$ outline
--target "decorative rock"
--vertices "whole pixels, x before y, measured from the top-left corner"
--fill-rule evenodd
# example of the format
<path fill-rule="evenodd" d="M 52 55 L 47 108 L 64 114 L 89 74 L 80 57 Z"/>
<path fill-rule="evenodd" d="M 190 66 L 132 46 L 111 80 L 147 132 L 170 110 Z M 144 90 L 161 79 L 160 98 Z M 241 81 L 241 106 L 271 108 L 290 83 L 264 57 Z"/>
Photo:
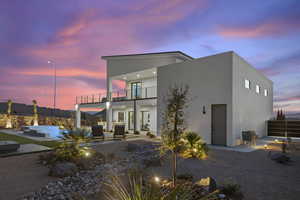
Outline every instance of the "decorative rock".
<path fill-rule="evenodd" d="M 78 170 L 77 166 L 73 163 L 67 162 L 63 162 L 61 163 L 57 163 L 51 167 L 49 174 L 51 176 L 58 177 L 62 178 L 63 177 L 74 175 Z"/>

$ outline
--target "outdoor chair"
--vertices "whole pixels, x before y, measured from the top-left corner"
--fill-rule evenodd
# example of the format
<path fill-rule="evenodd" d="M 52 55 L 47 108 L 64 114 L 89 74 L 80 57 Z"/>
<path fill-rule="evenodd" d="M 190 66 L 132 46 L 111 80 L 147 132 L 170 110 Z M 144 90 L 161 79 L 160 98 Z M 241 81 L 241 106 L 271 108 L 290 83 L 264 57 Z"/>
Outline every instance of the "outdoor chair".
<path fill-rule="evenodd" d="M 97 126 L 92 126 L 92 139 L 95 140 L 104 140 L 103 126 L 101 125 L 95 125 Z"/>
<path fill-rule="evenodd" d="M 115 125 L 114 128 L 114 136 L 113 134 L 114 139 L 117 138 L 121 138 L 125 139 L 126 135 L 125 137 L 125 125 Z"/>
<path fill-rule="evenodd" d="M 256 144 L 256 139 L 257 137 L 255 131 L 243 131 L 242 134 L 242 138 L 243 144 L 257 145 Z"/>

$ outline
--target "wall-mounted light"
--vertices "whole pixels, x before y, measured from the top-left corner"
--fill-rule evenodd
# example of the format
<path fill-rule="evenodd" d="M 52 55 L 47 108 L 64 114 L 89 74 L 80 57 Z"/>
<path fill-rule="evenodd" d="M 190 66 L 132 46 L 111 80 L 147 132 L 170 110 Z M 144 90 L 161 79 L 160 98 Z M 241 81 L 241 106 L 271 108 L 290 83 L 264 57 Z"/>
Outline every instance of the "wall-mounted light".
<path fill-rule="evenodd" d="M 137 74 L 138 79 L 140 76 L 140 74 Z"/>
<path fill-rule="evenodd" d="M 206 114 L 206 109 L 204 105 L 203 108 L 202 113 L 205 114 Z"/>
<path fill-rule="evenodd" d="M 106 109 L 109 109 L 110 106 L 110 102 L 108 100 L 106 103 Z"/>

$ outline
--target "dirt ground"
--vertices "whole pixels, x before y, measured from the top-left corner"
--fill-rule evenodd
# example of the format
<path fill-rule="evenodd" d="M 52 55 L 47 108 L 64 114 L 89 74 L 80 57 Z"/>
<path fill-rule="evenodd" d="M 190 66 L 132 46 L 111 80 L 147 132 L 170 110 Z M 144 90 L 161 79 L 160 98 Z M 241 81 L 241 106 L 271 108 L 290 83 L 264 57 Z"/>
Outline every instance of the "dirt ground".
<path fill-rule="evenodd" d="M 231 151 L 210 149 L 208 160 L 197 160 L 191 159 L 179 161 L 179 173 L 192 173 L 196 180 L 205 177 L 210 176 L 216 179 L 217 183 L 221 183 L 230 180 L 240 184 L 246 200 L 300 200 L 300 152 L 292 153 L 291 156 L 293 161 L 291 165 L 287 166 L 276 163 L 268 158 L 268 150 L 260 150 L 248 153 L 244 153 Z M 0 200 L 11 200 L 15 199 L 21 195 L 37 190 L 53 178 L 47 176 L 48 169 L 36 163 L 38 154 L 31 155 L 27 155 L 4 158 L 0 158 Z M 95 147 L 96 150 L 105 154 L 112 153 L 116 155 L 125 156 L 124 149 L 128 143 L 125 142 L 118 142 L 99 145 Z M 162 167 L 149 168 L 147 172 L 164 177 L 168 177 L 170 173 L 170 168 L 169 163 L 166 159 Z M 143 141 L 134 141 L 134 143 L 138 143 L 142 145 Z"/>

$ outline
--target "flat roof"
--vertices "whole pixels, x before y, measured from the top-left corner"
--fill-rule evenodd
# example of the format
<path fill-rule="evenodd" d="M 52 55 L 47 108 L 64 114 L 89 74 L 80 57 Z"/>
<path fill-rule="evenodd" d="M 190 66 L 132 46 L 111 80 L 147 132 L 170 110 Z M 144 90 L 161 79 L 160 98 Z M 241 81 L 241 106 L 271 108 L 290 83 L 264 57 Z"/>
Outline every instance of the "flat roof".
<path fill-rule="evenodd" d="M 100 57 L 105 60 L 106 60 L 106 59 L 122 57 L 140 56 L 155 55 L 166 55 L 171 54 L 169 55 L 175 54 L 175 55 L 177 54 L 178 56 L 187 58 L 193 60 L 191 59 L 195 59 L 194 58 L 180 51 L 170 51 L 168 52 L 158 52 L 150 53 L 138 54 L 134 54 L 120 55 L 104 56 Z"/>

